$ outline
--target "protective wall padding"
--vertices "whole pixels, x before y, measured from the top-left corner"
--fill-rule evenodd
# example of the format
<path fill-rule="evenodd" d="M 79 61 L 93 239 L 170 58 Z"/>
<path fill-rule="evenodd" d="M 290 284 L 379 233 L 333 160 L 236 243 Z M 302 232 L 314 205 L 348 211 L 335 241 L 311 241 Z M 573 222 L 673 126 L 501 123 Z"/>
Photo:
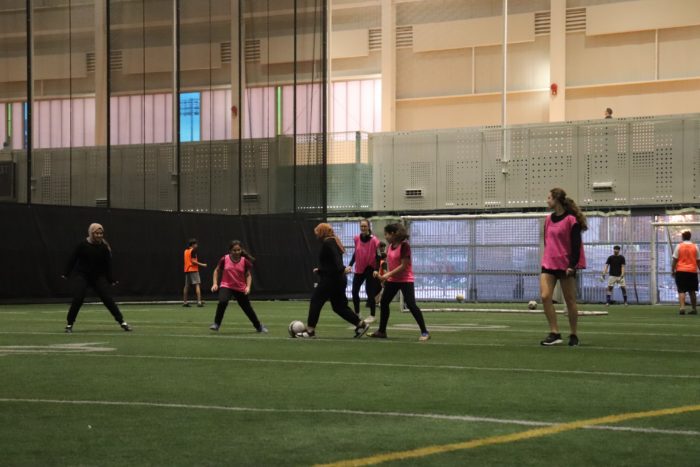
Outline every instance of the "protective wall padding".
<path fill-rule="evenodd" d="M 217 262 L 227 251 L 230 240 L 239 238 L 256 258 L 253 274 L 252 298 L 304 298 L 311 295 L 314 281 L 312 269 L 317 266 L 318 242 L 312 233 L 317 221 L 299 218 L 276 216 L 246 216 L 210 215 L 132 210 L 34 205 L 30 206 L 12 203 L 0 203 L 0 219 L 12 219 L 11 228 L 0 229 L 0 253 L 5 263 L 13 266 L 0 269 L 0 301 L 68 300 L 70 284 L 59 277 L 72 250 L 87 234 L 88 224 L 98 222 L 104 226 L 113 251 L 114 276 L 120 283 L 113 289 L 117 299 L 181 299 L 183 284 L 183 251 L 189 238 L 196 237 L 200 244 L 199 260 L 209 265 L 201 270 L 204 299 L 213 303 L 217 298 L 208 291 L 212 284 L 212 273 Z"/>
<path fill-rule="evenodd" d="M 697 115 L 668 116 L 511 126 L 505 130 L 500 127 L 370 134 L 369 147 L 374 173 L 373 205 L 375 211 L 454 211 L 513 210 L 546 207 L 547 190 L 560 186 L 582 206 L 597 207 L 695 205 L 700 199 L 700 120 Z"/>

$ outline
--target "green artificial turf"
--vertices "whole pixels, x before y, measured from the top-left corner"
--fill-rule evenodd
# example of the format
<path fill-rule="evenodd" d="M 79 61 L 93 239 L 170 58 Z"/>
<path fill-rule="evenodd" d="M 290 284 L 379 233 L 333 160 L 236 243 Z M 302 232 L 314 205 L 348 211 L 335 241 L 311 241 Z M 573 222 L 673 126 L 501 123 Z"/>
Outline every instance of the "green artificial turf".
<path fill-rule="evenodd" d="M 325 306 L 314 340 L 290 339 L 286 327 L 294 319 L 306 320 L 307 302 L 254 302 L 254 306 L 270 334 L 257 334 L 235 303 L 230 305 L 219 333 L 209 331 L 216 304 L 189 308 L 172 305 L 122 305 L 122 312 L 135 331 L 124 333 L 101 305 L 85 305 L 71 334 L 63 333 L 66 305 L 0 306 L 0 466 L 98 465 L 103 466 L 314 465 L 523 432 L 536 428 L 531 422 L 557 424 L 606 416 L 700 404 L 700 317 L 678 316 L 675 306 L 611 306 L 607 316 L 587 316 L 580 318 L 580 346 L 544 348 L 538 343 L 549 332 L 543 315 L 472 312 L 427 312 L 425 317 L 433 339 L 419 344 L 419 332 L 410 314 L 393 310 L 386 340 L 352 339 L 353 329 Z M 383 465 L 508 465 L 519 466 L 564 465 L 696 466 L 700 464 L 700 410 L 681 414 L 649 417 L 609 425 L 632 430 L 578 429 L 538 437 L 390 462 Z M 566 316 L 558 316 L 564 337 L 569 336 Z M 525 305 L 500 304 L 492 308 L 519 308 Z M 605 310 L 603 306 L 584 306 L 588 310 Z M 467 309 L 477 305 L 449 304 Z"/>

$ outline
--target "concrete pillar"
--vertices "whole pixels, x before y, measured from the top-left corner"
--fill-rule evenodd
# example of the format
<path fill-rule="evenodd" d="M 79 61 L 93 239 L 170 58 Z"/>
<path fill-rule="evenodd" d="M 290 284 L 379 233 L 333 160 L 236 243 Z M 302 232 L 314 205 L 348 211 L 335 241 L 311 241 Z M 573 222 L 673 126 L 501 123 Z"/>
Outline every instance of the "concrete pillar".
<path fill-rule="evenodd" d="M 108 116 L 107 113 L 107 99 L 109 98 L 108 81 L 108 68 L 109 52 L 107 49 L 107 37 L 109 25 L 107 23 L 107 2 L 101 1 L 94 2 L 95 20 L 95 146 L 108 146 L 107 135 Z"/>
<path fill-rule="evenodd" d="M 382 85 L 382 131 L 395 131 L 396 127 L 396 38 L 396 8 L 392 0 L 381 0 L 382 53 L 381 63 Z"/>
<path fill-rule="evenodd" d="M 549 122 L 566 121 L 566 0 L 551 0 L 550 17 L 550 84 L 556 83 L 558 88 L 556 97 L 550 93 L 549 112 Z"/>
<path fill-rule="evenodd" d="M 239 66 L 243 86 L 245 83 L 245 32 L 243 28 L 244 23 L 239 16 L 239 8 L 240 0 L 231 0 L 231 33 L 230 37 L 231 45 L 231 86 L 232 106 L 236 107 L 237 113 L 231 113 L 231 131 L 232 139 L 237 139 L 240 137 L 239 126 L 239 121 L 242 116 L 244 111 L 243 107 L 244 101 L 242 88 L 239 103 Z M 239 28 L 242 43 L 239 48 Z M 239 51 L 240 49 L 242 54 L 239 58 Z"/>

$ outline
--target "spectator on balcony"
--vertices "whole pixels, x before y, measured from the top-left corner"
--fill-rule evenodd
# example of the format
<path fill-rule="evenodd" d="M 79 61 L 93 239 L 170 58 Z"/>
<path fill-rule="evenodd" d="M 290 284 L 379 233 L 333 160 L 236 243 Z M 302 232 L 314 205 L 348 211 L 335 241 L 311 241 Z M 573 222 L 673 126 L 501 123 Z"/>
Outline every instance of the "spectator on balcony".
<path fill-rule="evenodd" d="M 612 119 L 613 117 L 613 112 L 612 108 L 608 107 L 605 111 L 605 115 L 604 118 L 607 119 Z"/>

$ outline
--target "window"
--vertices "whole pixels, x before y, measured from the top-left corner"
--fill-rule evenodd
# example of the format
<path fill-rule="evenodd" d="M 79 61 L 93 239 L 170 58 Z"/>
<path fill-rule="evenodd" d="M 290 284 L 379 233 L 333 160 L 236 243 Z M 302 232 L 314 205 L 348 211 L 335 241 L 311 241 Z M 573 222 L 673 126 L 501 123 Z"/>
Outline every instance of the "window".
<path fill-rule="evenodd" d="M 201 124 L 200 110 L 201 108 L 201 94 L 197 92 L 180 93 L 180 142 L 186 142 L 201 141 L 201 136 L 200 132 Z"/>

